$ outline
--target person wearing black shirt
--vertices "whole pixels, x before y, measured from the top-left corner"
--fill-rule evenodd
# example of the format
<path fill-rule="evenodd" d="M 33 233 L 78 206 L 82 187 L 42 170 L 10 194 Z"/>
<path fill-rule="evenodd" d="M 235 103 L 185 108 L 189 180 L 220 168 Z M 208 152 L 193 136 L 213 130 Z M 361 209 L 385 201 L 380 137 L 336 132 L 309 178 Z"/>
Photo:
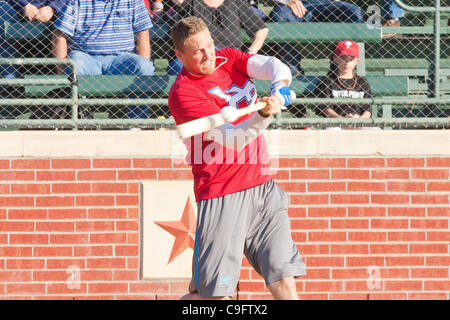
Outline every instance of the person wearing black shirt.
<path fill-rule="evenodd" d="M 335 70 L 331 70 L 325 78 L 320 81 L 314 90 L 313 95 L 320 98 L 355 99 L 370 98 L 372 97 L 370 85 L 366 79 L 357 75 L 354 71 L 359 59 L 359 50 L 358 46 L 355 42 L 348 40 L 338 42 L 333 58 L 333 63 L 336 65 Z M 334 118 L 370 118 L 372 110 L 371 105 L 338 104 L 340 105 L 321 105 L 317 108 L 317 112 L 321 115 Z"/>
<path fill-rule="evenodd" d="M 260 50 L 268 33 L 268 29 L 262 20 L 255 13 L 247 1 L 237 0 L 171 0 L 175 4 L 174 8 L 180 17 L 196 16 L 202 19 L 208 27 L 214 40 L 214 43 L 217 48 L 233 48 L 242 49 L 244 44 L 241 37 L 241 28 L 244 29 L 249 36 L 253 37 L 253 41 L 247 50 L 248 53 L 255 54 Z M 181 68 L 180 64 L 175 68 L 176 63 L 171 63 L 174 70 L 169 70 L 169 74 L 177 74 Z"/>
<path fill-rule="evenodd" d="M 355 74 L 349 79 L 345 79 L 341 78 L 334 73 L 331 73 L 321 81 L 317 86 L 315 90 L 315 97 L 332 98 L 346 98 L 351 99 L 372 98 L 370 85 L 366 79 Z M 371 115 L 371 105 L 350 105 L 341 105 L 323 105 L 319 108 L 322 115 L 329 117 L 340 118 L 344 117 L 353 118 L 369 118 Z"/>

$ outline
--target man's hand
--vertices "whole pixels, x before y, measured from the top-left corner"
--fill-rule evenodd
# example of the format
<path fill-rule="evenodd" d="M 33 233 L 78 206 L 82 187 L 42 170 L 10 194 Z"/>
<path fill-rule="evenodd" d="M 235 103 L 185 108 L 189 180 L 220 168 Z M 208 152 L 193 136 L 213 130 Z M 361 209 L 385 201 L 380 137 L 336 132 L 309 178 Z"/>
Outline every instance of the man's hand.
<path fill-rule="evenodd" d="M 258 111 L 258 112 L 261 116 L 267 118 L 280 112 L 281 111 L 282 103 L 281 101 L 278 97 L 274 96 L 266 97 L 268 96 L 262 98 L 262 102 L 266 102 L 268 104 L 263 108 Z"/>
<path fill-rule="evenodd" d="M 33 4 L 29 3 L 24 7 L 24 11 L 23 13 L 25 18 L 30 22 L 34 19 L 39 12 L 39 9 L 35 6 Z"/>
<path fill-rule="evenodd" d="M 44 6 L 39 9 L 37 15 L 36 13 L 35 19 L 39 22 L 46 22 L 50 21 L 54 14 L 54 10 L 52 7 L 48 6 Z"/>
<path fill-rule="evenodd" d="M 287 6 L 291 9 L 292 12 L 296 17 L 301 18 L 306 14 L 307 10 L 304 6 L 301 0 L 291 0 L 288 4 Z"/>

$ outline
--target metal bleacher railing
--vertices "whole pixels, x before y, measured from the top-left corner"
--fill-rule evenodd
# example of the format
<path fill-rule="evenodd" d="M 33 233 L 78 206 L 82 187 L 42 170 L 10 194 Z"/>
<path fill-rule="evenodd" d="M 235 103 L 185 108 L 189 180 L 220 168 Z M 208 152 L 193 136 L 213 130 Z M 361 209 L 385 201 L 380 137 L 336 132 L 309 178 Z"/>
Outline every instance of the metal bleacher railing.
<path fill-rule="evenodd" d="M 351 1 L 358 5 L 364 13 L 364 22 L 317 22 L 285 23 L 266 20 L 269 32 L 260 53 L 276 56 L 285 62 L 288 52 L 280 50 L 280 45 L 287 43 L 303 57 L 298 63 L 299 73 L 295 75 L 291 88 L 297 93 L 297 98 L 287 112 L 280 113 L 273 123 L 273 127 L 290 128 L 341 126 L 362 126 L 390 128 L 450 128 L 450 7 L 441 5 L 441 0 L 413 0 L 409 1 L 391 0 L 405 10 L 405 16 L 400 19 L 402 26 L 383 26 L 379 5 L 371 5 L 369 0 Z M 175 126 L 166 103 L 168 92 L 176 76 L 167 74 L 166 68 L 173 54 L 168 33 L 172 19 L 158 18 L 151 33 L 152 56 L 156 69 L 154 76 L 115 75 L 86 76 L 77 74 L 76 66 L 72 60 L 63 61 L 52 57 L 51 50 L 52 23 L 26 22 L 6 1 L 0 1 L 0 35 L 3 47 L 7 47 L 12 53 L 0 56 L 0 128 L 11 130 L 41 128 L 45 129 L 66 128 L 78 129 L 135 128 L 169 128 Z M 365 77 L 371 85 L 373 98 L 354 100 L 310 97 L 310 92 L 329 69 L 329 59 L 336 42 L 348 39 L 357 42 L 360 47 L 360 61 L 357 67 L 358 74 Z M 372 115 L 370 119 L 325 118 L 316 112 L 315 107 L 320 104 L 365 104 L 372 105 Z M 144 118 L 127 118 L 127 106 L 148 106 L 150 113 Z M 259 97 L 270 93 L 270 84 L 266 81 L 255 81 Z M 271 0 L 259 1 L 258 9 L 268 15 L 274 4 Z M 57 75 L 56 66 L 61 64 L 69 65 L 71 72 L 67 75 Z M 243 42 L 249 44 L 253 36 L 242 33 Z M 170 0 L 165 1 L 167 8 L 171 4 Z"/>

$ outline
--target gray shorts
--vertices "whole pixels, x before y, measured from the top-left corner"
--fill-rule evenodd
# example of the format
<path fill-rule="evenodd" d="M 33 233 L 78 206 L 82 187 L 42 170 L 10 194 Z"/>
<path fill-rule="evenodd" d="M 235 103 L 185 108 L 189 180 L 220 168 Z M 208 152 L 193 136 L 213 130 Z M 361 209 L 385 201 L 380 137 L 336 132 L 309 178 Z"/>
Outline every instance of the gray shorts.
<path fill-rule="evenodd" d="M 289 276 L 302 276 L 306 274 L 305 266 L 291 236 L 290 223 L 287 211 L 288 203 L 287 194 L 271 179 L 264 184 L 245 190 L 217 198 L 203 200 L 198 203 L 197 224 L 193 262 L 193 274 L 189 289 L 191 293 L 197 292 L 201 297 L 224 296 L 233 296 L 240 274 L 243 253 L 257 272 L 264 277 L 266 285 Z"/>

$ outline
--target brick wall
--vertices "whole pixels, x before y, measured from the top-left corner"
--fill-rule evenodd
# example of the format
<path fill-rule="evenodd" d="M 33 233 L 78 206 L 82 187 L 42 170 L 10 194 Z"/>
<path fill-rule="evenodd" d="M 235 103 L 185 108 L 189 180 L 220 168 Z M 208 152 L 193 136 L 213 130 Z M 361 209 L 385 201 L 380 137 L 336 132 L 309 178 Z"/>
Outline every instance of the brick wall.
<path fill-rule="evenodd" d="M 332 156 L 278 157 L 277 181 L 289 194 L 292 235 L 307 265 L 307 275 L 296 282 L 301 299 L 450 299 L 450 282 L 449 278 L 450 156 Z M 186 293 L 188 281 L 143 281 L 139 279 L 140 205 L 139 182 L 143 180 L 164 179 L 190 179 L 190 169 L 169 157 L 137 156 L 91 156 L 85 157 L 0 157 L 0 299 L 172 299 Z M 244 259 L 236 296 L 240 299 L 271 298 L 261 278 Z M 80 282 L 76 289 L 68 285 L 70 266 L 79 266 Z"/>

